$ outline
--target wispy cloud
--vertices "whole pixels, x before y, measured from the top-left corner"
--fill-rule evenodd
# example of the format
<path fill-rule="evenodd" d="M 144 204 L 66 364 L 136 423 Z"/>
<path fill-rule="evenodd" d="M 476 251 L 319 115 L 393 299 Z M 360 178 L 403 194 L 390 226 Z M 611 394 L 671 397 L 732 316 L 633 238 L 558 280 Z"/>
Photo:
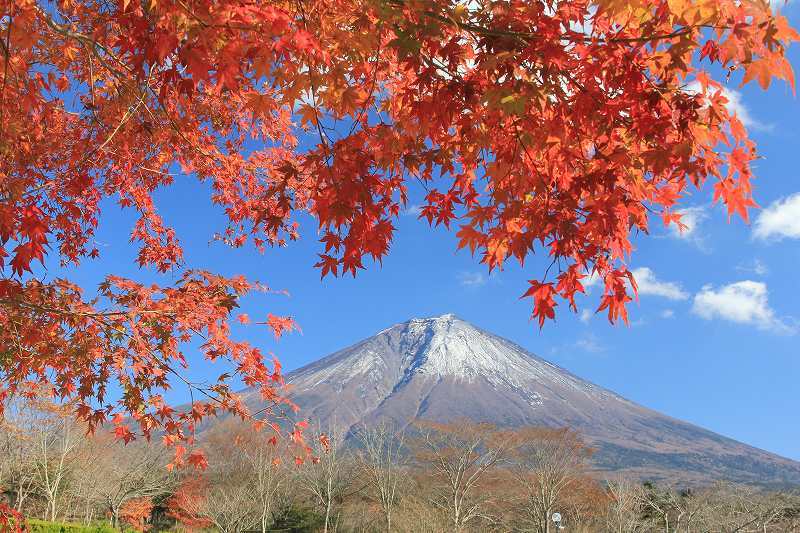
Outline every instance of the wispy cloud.
<path fill-rule="evenodd" d="M 412 204 L 402 211 L 402 215 L 409 216 L 417 217 L 421 214 L 422 210 L 422 205 L 416 204 Z"/>
<path fill-rule="evenodd" d="M 596 272 L 592 272 L 589 276 L 583 278 L 580 281 L 587 293 L 587 294 L 591 292 L 592 288 L 602 283 L 603 280 L 598 275 Z"/>
<path fill-rule="evenodd" d="M 646 267 L 640 267 L 631 271 L 637 284 L 639 295 L 647 295 L 663 297 L 672 300 L 685 300 L 689 298 L 689 294 L 683 290 L 679 283 L 659 280 L 651 269 Z"/>
<path fill-rule="evenodd" d="M 583 351 L 590 353 L 601 353 L 607 350 L 606 349 L 593 334 L 588 334 L 577 340 L 574 344 L 575 347 Z"/>
<path fill-rule="evenodd" d="M 749 280 L 745 280 L 722 286 L 717 289 L 710 285 L 705 286 L 695 295 L 692 310 L 694 314 L 706 320 L 721 319 L 736 323 L 755 326 L 760 329 L 787 334 L 796 333 L 795 328 L 788 325 L 776 315 L 775 311 L 768 304 L 768 291 L 765 283 Z"/>
<path fill-rule="evenodd" d="M 682 230 L 678 225 L 674 223 L 669 226 L 670 236 L 693 244 L 702 250 L 707 251 L 707 247 L 701 229 L 702 225 L 709 217 L 709 209 L 705 206 L 695 206 L 676 210 L 675 212 L 681 216 L 681 223 L 685 226 Z"/>
<path fill-rule="evenodd" d="M 594 315 L 591 311 L 587 309 L 583 309 L 580 314 L 579 319 L 581 322 L 585 323 L 585 324 L 590 322 Z"/>
<path fill-rule="evenodd" d="M 483 273 L 479 272 L 473 272 L 463 271 L 458 273 L 457 278 L 459 284 L 465 287 L 479 287 L 485 285 L 487 281 L 487 277 Z"/>
<path fill-rule="evenodd" d="M 749 129 L 759 131 L 771 131 L 773 126 L 762 122 L 753 117 L 748 107 L 744 105 L 742 94 L 731 89 L 723 88 L 722 93 L 728 101 L 726 105 L 729 111 L 737 115 L 744 126 Z"/>
<path fill-rule="evenodd" d="M 800 193 L 796 193 L 787 197 L 777 200 L 761 211 L 755 221 L 753 233 L 755 238 L 765 240 L 781 240 L 785 238 L 800 239 Z"/>
<path fill-rule="evenodd" d="M 661 317 L 665 319 L 669 319 L 674 318 L 675 314 L 673 310 L 671 309 L 664 309 L 660 314 Z"/>
<path fill-rule="evenodd" d="M 730 113 L 735 114 L 746 128 L 759 131 L 771 131 L 773 126 L 762 122 L 753 117 L 749 109 L 745 104 L 741 93 L 731 89 L 724 87 L 720 90 L 727 101 L 726 107 Z M 686 92 L 697 94 L 701 93 L 702 88 L 699 82 L 693 81 L 685 87 Z M 717 89 L 710 88 L 709 90 L 713 93 Z"/>
<path fill-rule="evenodd" d="M 741 272 L 750 273 L 760 276 L 765 276 L 769 273 L 769 269 L 767 265 L 762 261 L 757 258 L 749 262 L 740 264 L 736 266 L 736 270 Z"/>
<path fill-rule="evenodd" d="M 630 271 L 636 280 L 639 296 L 655 296 L 662 297 L 673 300 L 687 300 L 689 296 L 678 283 L 660 280 L 650 268 L 644 267 L 640 267 Z M 591 275 L 581 280 L 581 282 L 589 294 L 594 286 L 602 285 L 602 280 L 595 272 Z M 585 310 L 580 317 L 581 321 L 586 322 L 592 317 L 584 314 L 589 311 Z"/>

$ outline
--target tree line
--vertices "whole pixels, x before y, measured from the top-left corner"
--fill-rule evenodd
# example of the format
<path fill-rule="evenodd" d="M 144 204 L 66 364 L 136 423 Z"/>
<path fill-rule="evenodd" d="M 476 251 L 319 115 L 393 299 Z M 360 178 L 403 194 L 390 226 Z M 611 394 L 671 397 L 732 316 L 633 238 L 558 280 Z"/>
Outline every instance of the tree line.
<path fill-rule="evenodd" d="M 310 453 L 286 439 L 274 439 L 233 418 L 223 420 L 198 436 L 209 460 L 206 470 L 168 468 L 174 452 L 155 441 L 138 440 L 126 445 L 108 432 L 88 436 L 67 407 L 43 400 L 10 401 L 0 427 L 0 503 L 25 517 L 143 531 L 184 530 L 214 530 L 226 533 L 250 531 L 397 532 L 507 531 L 551 533 L 559 530 L 582 532 L 759 532 L 800 530 L 800 496 L 790 491 L 777 492 L 721 482 L 711 486 L 686 488 L 655 485 L 622 478 L 602 479 L 591 467 L 592 450 L 575 430 L 532 427 L 504 429 L 489 424 L 460 421 L 452 423 L 417 422 L 402 428 L 387 421 L 351 429 L 331 427 L 309 431 Z M 561 523 L 552 521 L 557 512 Z"/>

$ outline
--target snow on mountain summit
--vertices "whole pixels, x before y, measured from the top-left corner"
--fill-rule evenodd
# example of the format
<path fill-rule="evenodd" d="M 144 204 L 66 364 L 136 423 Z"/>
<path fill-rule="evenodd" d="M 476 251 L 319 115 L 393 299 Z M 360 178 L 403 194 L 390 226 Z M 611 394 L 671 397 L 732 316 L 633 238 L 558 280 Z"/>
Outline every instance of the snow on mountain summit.
<path fill-rule="evenodd" d="M 542 360 L 534 358 L 517 346 L 485 332 L 450 314 L 428 319 L 414 319 L 404 324 L 405 328 L 402 335 L 405 350 L 412 359 L 408 371 L 435 377 L 449 377 L 470 381 L 481 377 L 494 384 L 501 382 L 514 386 L 521 386 L 532 377 L 544 378 L 558 372 L 556 368 Z"/>
<path fill-rule="evenodd" d="M 560 368 L 529 353 L 517 345 L 480 329 L 452 314 L 428 318 L 416 318 L 387 328 L 372 337 L 292 373 L 289 378 L 295 387 L 308 387 L 327 382 L 342 387 L 355 380 L 377 382 L 391 376 L 399 387 L 413 379 L 447 379 L 463 383 L 482 381 L 494 387 L 500 386 L 520 391 L 531 405 L 539 405 L 549 386 L 553 385 L 591 396 L 606 396 L 609 392 L 579 379 Z M 533 382 L 539 383 L 538 392 L 530 389 Z"/>

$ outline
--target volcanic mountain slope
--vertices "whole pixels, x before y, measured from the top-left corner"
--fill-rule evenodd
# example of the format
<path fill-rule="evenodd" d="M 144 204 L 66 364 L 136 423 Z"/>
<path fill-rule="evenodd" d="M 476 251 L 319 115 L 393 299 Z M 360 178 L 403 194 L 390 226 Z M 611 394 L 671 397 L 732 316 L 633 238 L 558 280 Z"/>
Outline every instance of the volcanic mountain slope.
<path fill-rule="evenodd" d="M 415 319 L 390 327 L 376 335 L 290 373 L 291 395 L 304 417 L 324 427 L 334 424 L 345 429 L 389 418 L 402 426 L 417 418 L 445 422 L 463 418 L 510 427 L 529 425 L 576 428 L 596 450 L 593 463 L 598 471 L 625 473 L 647 479 L 701 483 L 720 479 L 776 486 L 800 484 L 800 463 L 746 445 L 635 404 L 610 391 L 583 380 L 512 343 L 450 315 L 427 319 Z M 258 394 L 252 393 L 247 400 L 251 407 L 258 408 Z"/>

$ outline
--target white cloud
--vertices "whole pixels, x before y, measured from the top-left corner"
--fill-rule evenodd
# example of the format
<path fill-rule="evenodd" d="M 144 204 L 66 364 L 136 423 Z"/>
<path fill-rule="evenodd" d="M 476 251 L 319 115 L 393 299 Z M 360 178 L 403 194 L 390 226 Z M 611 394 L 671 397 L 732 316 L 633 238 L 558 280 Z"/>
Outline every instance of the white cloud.
<path fill-rule="evenodd" d="M 764 276 L 769 273 L 769 269 L 767 265 L 761 260 L 756 258 L 751 262 L 747 263 L 743 263 L 737 266 L 736 270 L 743 272 L 751 273 L 755 274 L 759 276 Z"/>
<path fill-rule="evenodd" d="M 589 334 L 578 340 L 574 344 L 574 346 L 586 352 L 593 353 L 600 353 L 605 351 L 605 347 L 601 345 L 595 336 L 591 334 Z"/>
<path fill-rule="evenodd" d="M 581 322 L 586 323 L 587 323 L 592 319 L 594 314 L 589 310 L 584 308 L 581 312 L 581 313 L 579 318 Z"/>
<path fill-rule="evenodd" d="M 729 112 L 737 115 L 739 119 L 746 128 L 754 130 L 767 131 L 771 130 L 772 126 L 763 123 L 754 118 L 744 103 L 741 94 L 737 91 L 722 87 L 721 89 L 722 95 L 726 98 L 727 102 L 726 106 Z M 698 94 L 702 92 L 702 87 L 699 82 L 694 81 L 685 86 L 685 91 L 689 93 Z M 712 95 L 716 92 L 716 89 L 710 87 L 709 90 Z"/>
<path fill-rule="evenodd" d="M 645 295 L 660 296 L 672 300 L 688 300 L 689 294 L 684 291 L 679 284 L 672 282 L 662 281 L 657 278 L 652 270 L 646 267 L 640 267 L 631 271 L 636 281 L 639 295 Z"/>
<path fill-rule="evenodd" d="M 644 317 L 640 317 L 636 319 L 629 322 L 630 327 L 640 327 L 645 325 L 648 323 L 646 319 Z"/>
<path fill-rule="evenodd" d="M 483 273 L 479 272 L 460 272 L 457 276 L 460 285 L 467 287 L 477 287 L 482 286 L 486 283 L 487 279 Z"/>
<path fill-rule="evenodd" d="M 675 213 L 681 215 L 681 222 L 685 227 L 682 229 L 675 223 L 670 224 L 669 228 L 671 235 L 676 238 L 691 242 L 701 248 L 705 248 L 704 241 L 700 229 L 704 221 L 709 218 L 709 212 L 706 206 L 696 206 L 676 210 Z"/>
<path fill-rule="evenodd" d="M 772 127 L 759 121 L 752 116 L 749 110 L 744 104 L 742 100 L 742 96 L 739 92 L 725 88 L 721 90 L 728 102 L 726 106 L 730 112 L 736 114 L 745 127 L 752 130 L 769 131 Z"/>
<path fill-rule="evenodd" d="M 787 197 L 774 202 L 759 213 L 754 225 L 754 237 L 761 239 L 774 239 L 779 240 L 785 238 L 800 238 L 800 193 L 796 193 Z"/>
<path fill-rule="evenodd" d="M 693 313 L 707 320 L 711 320 L 717 318 L 741 324 L 753 325 L 763 330 L 770 330 L 783 333 L 794 333 L 794 328 L 787 325 L 775 315 L 774 311 L 769 307 L 767 287 L 765 283 L 749 280 L 745 280 L 722 286 L 718 289 L 714 289 L 711 285 L 706 285 L 695 295 L 692 309 Z"/>
<path fill-rule="evenodd" d="M 580 282 L 583 286 L 588 294 L 592 288 L 602 282 L 602 280 L 595 270 L 590 275 L 581 279 Z"/>
<path fill-rule="evenodd" d="M 672 282 L 659 280 L 651 269 L 646 267 L 642 267 L 631 270 L 637 284 L 639 295 L 658 296 L 673 300 L 688 300 L 689 294 L 685 292 L 679 284 Z M 581 282 L 589 294 L 593 287 L 603 283 L 603 279 L 594 272 L 591 275 L 581 280 Z M 584 310 L 580 317 L 581 321 L 586 322 L 592 317 L 585 315 L 589 310 Z"/>
<path fill-rule="evenodd" d="M 675 314 L 673 310 L 671 309 L 664 309 L 660 314 L 661 318 L 669 319 L 674 318 Z"/>
<path fill-rule="evenodd" d="M 402 213 L 404 215 L 417 217 L 421 214 L 422 210 L 422 205 L 415 204 L 407 207 Z"/>

